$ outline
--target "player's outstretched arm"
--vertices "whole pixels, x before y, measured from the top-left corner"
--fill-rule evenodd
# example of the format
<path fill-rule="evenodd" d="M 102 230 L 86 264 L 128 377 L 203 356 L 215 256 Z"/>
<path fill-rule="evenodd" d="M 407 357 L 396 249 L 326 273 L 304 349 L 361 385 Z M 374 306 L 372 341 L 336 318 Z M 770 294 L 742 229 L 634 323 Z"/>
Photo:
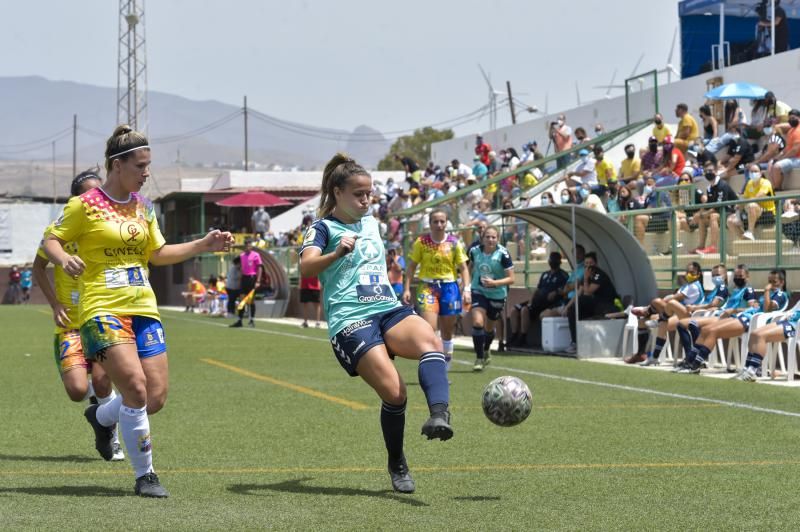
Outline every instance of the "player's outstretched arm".
<path fill-rule="evenodd" d="M 202 253 L 213 252 L 220 252 L 229 251 L 234 239 L 230 232 L 224 232 L 217 230 L 212 230 L 205 237 L 189 242 L 178 244 L 165 245 L 153 252 L 150 258 L 150 262 L 155 265 L 167 265 L 179 263 Z"/>
<path fill-rule="evenodd" d="M 319 247 L 309 247 L 302 251 L 300 265 L 300 272 L 303 277 L 315 277 L 319 275 L 338 259 L 351 252 L 354 248 L 357 237 L 346 236 L 341 238 L 340 242 L 334 251 L 324 255 Z"/>

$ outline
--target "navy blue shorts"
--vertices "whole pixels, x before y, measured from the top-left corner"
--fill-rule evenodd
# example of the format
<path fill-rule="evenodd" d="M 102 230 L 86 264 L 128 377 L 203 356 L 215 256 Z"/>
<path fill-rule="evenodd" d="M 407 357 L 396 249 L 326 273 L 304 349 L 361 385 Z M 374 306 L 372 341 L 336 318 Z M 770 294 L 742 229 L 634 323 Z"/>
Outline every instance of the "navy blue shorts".
<path fill-rule="evenodd" d="M 500 317 L 506 301 L 505 299 L 491 299 L 479 292 L 474 292 L 472 298 L 472 308 L 481 308 L 485 310 L 488 319 L 492 321 L 497 321 Z"/>
<path fill-rule="evenodd" d="M 736 319 L 743 325 L 744 329 L 744 332 L 749 331 L 752 315 L 748 314 L 743 314 L 743 313 L 735 316 Z"/>
<path fill-rule="evenodd" d="M 788 320 L 782 320 L 775 323 L 783 327 L 783 334 L 786 339 L 790 339 L 796 336 L 796 328 L 794 324 Z"/>
<path fill-rule="evenodd" d="M 362 356 L 374 346 L 385 343 L 383 335 L 395 325 L 407 317 L 416 313 L 411 306 L 401 306 L 391 310 L 370 316 L 366 319 L 357 321 L 349 325 L 337 333 L 331 340 L 332 346 L 337 359 L 350 376 L 358 376 L 356 368 Z"/>

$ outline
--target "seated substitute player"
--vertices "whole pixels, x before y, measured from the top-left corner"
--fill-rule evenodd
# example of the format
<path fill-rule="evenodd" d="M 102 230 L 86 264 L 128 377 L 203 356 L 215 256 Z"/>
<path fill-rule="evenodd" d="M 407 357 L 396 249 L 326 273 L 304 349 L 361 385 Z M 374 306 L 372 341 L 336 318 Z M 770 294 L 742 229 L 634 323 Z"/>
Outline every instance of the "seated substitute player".
<path fill-rule="evenodd" d="M 482 245 L 470 248 L 469 258 L 472 269 L 471 275 L 473 299 L 471 309 L 472 335 L 476 358 L 473 371 L 481 371 L 490 361 L 489 349 L 494 338 L 494 329 L 496 322 L 501 318 L 509 287 L 514 281 L 514 264 L 506 248 L 498 243 L 499 232 L 496 227 L 490 226 L 483 231 Z"/>
<path fill-rule="evenodd" d="M 430 411 L 430 417 L 422 427 L 422 434 L 431 439 L 447 440 L 453 435 L 448 408 L 449 392 L 445 359 L 441 343 L 428 323 L 416 314 L 413 309 L 400 303 L 388 282 L 384 248 L 377 221 L 368 214 L 373 179 L 366 170 L 346 155 L 337 154 L 326 165 L 323 174 L 319 213 L 320 218 L 307 231 L 301 251 L 300 274 L 305 277 L 318 276 L 322 284 L 325 313 L 329 318 L 329 335 L 336 358 L 350 376 L 359 376 L 373 388 L 382 401 L 380 420 L 388 456 L 388 466 L 393 490 L 409 494 L 416 489 L 403 450 L 407 388 L 391 359 L 396 356 L 419 361 L 418 378 Z"/>
<path fill-rule="evenodd" d="M 44 243 L 44 248 L 51 261 L 62 267 L 67 274 L 81 277 L 80 317 L 82 342 L 86 358 L 101 363 L 119 392 L 114 400 L 102 405 L 93 405 L 86 409 L 85 416 L 94 429 L 96 450 L 106 459 L 112 454 L 113 425 L 117 424 L 135 473 L 135 494 L 145 497 L 168 497 L 168 492 L 161 485 L 153 467 L 150 429 L 148 415 L 160 411 L 166 399 L 168 383 L 166 346 L 154 292 L 148 280 L 148 264 L 165 265 L 179 263 L 203 252 L 226 251 L 234 240 L 230 233 L 212 230 L 203 239 L 167 246 L 159 229 L 154 206 L 138 193 L 148 179 L 151 157 L 147 137 L 125 125 L 117 127 L 107 142 L 105 154 L 107 175 L 105 184 L 70 200 Z M 76 242 L 80 256 L 70 254 L 63 248 L 67 242 Z"/>
<path fill-rule="evenodd" d="M 695 340 L 699 337 L 701 328 L 712 324 L 722 317 L 728 317 L 748 309 L 751 301 L 755 302 L 757 298 L 753 289 L 749 284 L 749 271 L 746 265 L 740 264 L 734 269 L 733 276 L 734 287 L 733 291 L 729 291 L 725 283 L 726 276 L 714 276 L 715 292 L 717 286 L 721 286 L 719 294 L 723 294 L 723 287 L 725 299 L 719 307 L 699 307 L 694 310 L 712 310 L 711 314 L 707 316 L 697 316 L 681 319 L 678 324 L 676 331 L 679 337 L 685 353 L 689 353 L 693 348 Z M 683 361 L 675 367 L 679 368 L 683 366 Z"/>
<path fill-rule="evenodd" d="M 781 309 L 787 304 L 789 296 L 785 288 L 785 270 L 773 270 L 769 273 L 768 283 L 757 303 L 751 299 L 749 308 L 730 317 L 721 317 L 715 322 L 700 329 L 700 335 L 693 343 L 693 347 L 687 354 L 683 365 L 677 369 L 676 373 L 684 373 L 699 374 L 718 338 L 727 339 L 740 336 L 749 329 L 750 321 L 755 314 L 761 312 L 769 312 Z"/>
<path fill-rule="evenodd" d="M 72 401 L 80 402 L 88 398 L 90 402 L 104 404 L 113 400 L 116 396 L 108 376 L 100 364 L 91 364 L 84 356 L 80 335 L 78 319 L 80 292 L 79 281 L 68 274 L 58 265 L 54 266 L 53 278 L 55 287 L 52 286 L 46 272 L 49 261 L 41 246 L 34 260 L 32 273 L 51 307 L 56 325 L 54 347 L 55 360 L 66 392 Z M 82 172 L 74 178 L 71 185 L 71 196 L 78 196 L 101 185 L 102 181 L 95 170 Z M 111 461 L 124 460 L 124 454 L 115 430 L 112 445 Z M 66 246 L 71 254 L 77 254 L 77 244 L 68 242 Z M 47 237 L 54 224 L 45 229 L 44 238 Z M 91 382 L 86 379 L 91 372 Z"/>
<path fill-rule="evenodd" d="M 438 323 L 448 367 L 453 351 L 453 334 L 457 317 L 462 313 L 462 297 L 456 277 L 461 276 L 463 291 L 463 304 L 471 304 L 471 290 L 469 270 L 466 263 L 468 259 L 463 244 L 456 234 L 446 234 L 447 214 L 444 210 L 436 209 L 429 213 L 430 233 L 417 238 L 406 261 L 407 265 L 402 298 L 403 304 L 411 305 L 410 285 L 419 264 L 419 282 L 416 295 L 418 309 L 422 317 L 436 330 Z"/>
<path fill-rule="evenodd" d="M 747 355 L 744 368 L 733 379 L 748 382 L 755 382 L 760 372 L 764 356 L 768 343 L 779 342 L 796 337 L 798 325 L 800 321 L 800 311 L 796 310 L 783 319 L 770 323 L 758 328 L 750 335 Z"/>
<path fill-rule="evenodd" d="M 702 303 L 704 296 L 702 281 L 703 272 L 699 263 L 693 262 L 686 265 L 685 282 L 676 292 L 665 297 L 653 299 L 649 307 L 633 309 L 633 314 L 644 317 L 654 314 L 658 314 L 656 338 L 653 350 L 641 364 L 643 366 L 659 365 L 659 358 L 668 337 L 668 333 L 674 331 L 677 327 L 679 319 L 690 317 L 690 312 L 687 307 L 693 306 Z"/>
<path fill-rule="evenodd" d="M 576 353 L 577 323 L 575 313 L 572 307 L 577 299 L 579 306 L 578 310 L 579 314 L 578 319 L 583 319 L 616 311 L 622 310 L 619 296 L 611 279 L 605 272 L 598 267 L 597 256 L 595 252 L 585 253 L 584 264 L 584 278 L 576 281 L 577 291 L 575 295 L 564 308 L 562 315 L 568 318 L 572 343 L 566 353 Z"/>
<path fill-rule="evenodd" d="M 524 346 L 531 320 L 539 320 L 543 311 L 561 306 L 566 301 L 561 292 L 568 282 L 569 276 L 561 267 L 562 255 L 558 252 L 551 252 L 548 261 L 550 269 L 542 274 L 536 289 L 533 294 L 529 303 L 521 303 L 514 306 L 510 314 L 510 321 L 512 334 L 509 340 L 509 345 Z"/>

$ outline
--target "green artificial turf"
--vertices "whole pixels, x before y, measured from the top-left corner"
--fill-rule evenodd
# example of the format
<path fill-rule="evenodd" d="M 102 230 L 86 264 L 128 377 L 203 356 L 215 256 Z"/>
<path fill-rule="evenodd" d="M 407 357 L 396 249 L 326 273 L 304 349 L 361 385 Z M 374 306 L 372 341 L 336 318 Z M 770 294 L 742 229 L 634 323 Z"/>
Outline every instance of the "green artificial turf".
<path fill-rule="evenodd" d="M 166 407 L 151 419 L 155 467 L 171 498 L 149 501 L 133 496 L 133 475 L 128 463 L 106 463 L 94 452 L 92 431 L 82 416 L 84 405 L 68 401 L 53 362 L 50 312 L 43 306 L 2 307 L 0 313 L 5 332 L 1 350 L 0 409 L 4 429 L 0 438 L 0 529 L 186 529 L 405 530 L 644 530 L 793 529 L 800 513 L 796 492 L 799 469 L 800 418 L 693 399 L 651 394 L 649 390 L 800 413 L 800 390 L 679 375 L 549 357 L 497 355 L 484 373 L 471 372 L 472 353 L 459 349 L 450 375 L 454 438 L 446 442 L 425 440 L 418 432 L 428 413 L 412 361 L 396 361 L 410 389 L 405 451 L 418 488 L 411 496 L 391 492 L 379 422 L 379 400 L 361 379 L 348 377 L 333 357 L 325 332 L 261 323 L 254 329 L 228 329 L 223 320 L 163 311 L 170 361 L 170 393 Z M 518 375 L 534 392 L 534 409 L 528 420 L 514 428 L 496 428 L 485 419 L 480 408 L 481 390 L 491 379 L 504 374 Z M 639 391 L 596 385 L 591 382 L 636 387 Z"/>

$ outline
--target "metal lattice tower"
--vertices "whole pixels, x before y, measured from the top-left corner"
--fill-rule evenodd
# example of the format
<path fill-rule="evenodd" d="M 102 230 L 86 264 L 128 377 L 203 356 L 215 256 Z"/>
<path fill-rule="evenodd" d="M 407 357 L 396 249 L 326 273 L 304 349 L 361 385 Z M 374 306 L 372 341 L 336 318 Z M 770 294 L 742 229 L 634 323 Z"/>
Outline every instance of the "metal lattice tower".
<path fill-rule="evenodd" d="M 119 7 L 118 73 L 117 96 L 117 124 L 126 123 L 136 130 L 146 133 L 148 128 L 147 115 L 147 86 L 144 5 L 144 0 L 120 0 Z"/>

